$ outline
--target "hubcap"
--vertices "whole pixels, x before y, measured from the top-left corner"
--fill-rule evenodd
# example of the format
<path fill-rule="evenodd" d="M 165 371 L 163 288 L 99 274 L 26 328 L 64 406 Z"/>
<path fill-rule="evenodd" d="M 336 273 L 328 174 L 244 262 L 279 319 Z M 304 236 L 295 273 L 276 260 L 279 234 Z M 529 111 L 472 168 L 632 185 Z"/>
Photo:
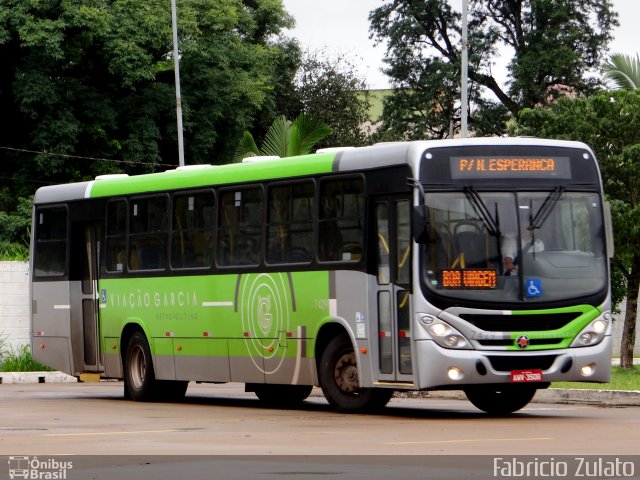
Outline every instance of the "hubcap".
<path fill-rule="evenodd" d="M 334 377 L 336 384 L 343 392 L 352 393 L 358 390 L 359 386 L 357 368 L 354 351 L 341 356 L 340 358 L 336 363 L 334 371 Z"/>
<path fill-rule="evenodd" d="M 137 389 L 141 388 L 145 377 L 146 369 L 145 355 L 143 349 L 139 345 L 135 345 L 131 353 L 130 360 L 130 367 L 131 379 L 134 387 Z"/>

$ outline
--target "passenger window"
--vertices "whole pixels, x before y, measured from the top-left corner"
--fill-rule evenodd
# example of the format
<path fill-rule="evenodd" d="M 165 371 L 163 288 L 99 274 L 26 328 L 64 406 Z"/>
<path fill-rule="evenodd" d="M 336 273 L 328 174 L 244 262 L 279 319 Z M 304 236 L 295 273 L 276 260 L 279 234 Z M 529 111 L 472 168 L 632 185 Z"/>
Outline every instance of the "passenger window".
<path fill-rule="evenodd" d="M 173 197 L 173 217 L 171 259 L 172 267 L 177 269 L 184 268 L 204 268 L 212 266 L 213 254 L 214 207 L 214 196 L 212 191 L 195 193 L 178 194 Z"/>
<path fill-rule="evenodd" d="M 222 191 L 219 196 L 218 238 L 217 245 L 217 262 L 218 266 L 258 265 L 261 259 L 262 243 L 262 229 L 264 214 L 264 202 L 262 189 L 257 187 Z"/>
<path fill-rule="evenodd" d="M 125 247 L 127 215 L 127 204 L 125 200 L 110 201 L 107 205 L 106 233 L 105 262 L 107 272 L 122 272 L 126 263 L 126 252 Z"/>
<path fill-rule="evenodd" d="M 130 226 L 128 266 L 130 270 L 162 270 L 166 268 L 167 262 L 168 218 L 168 199 L 166 195 L 155 197 L 137 198 L 130 200 Z"/>
<path fill-rule="evenodd" d="M 267 263 L 271 264 L 294 263 L 303 263 L 310 262 L 313 257 L 313 241 L 314 185 L 311 181 L 292 185 L 276 186 L 269 188 L 268 202 Z"/>
<path fill-rule="evenodd" d="M 67 259 L 67 209 L 64 207 L 56 207 L 52 208 L 43 208 L 36 211 L 36 218 L 34 275 L 38 277 L 47 277 L 64 276 L 66 271 Z"/>
<path fill-rule="evenodd" d="M 362 178 L 351 178 L 338 180 L 326 180 L 321 183 L 320 195 L 321 205 L 319 224 L 319 247 L 318 256 L 321 261 L 357 261 L 361 260 L 364 235 L 364 187 Z"/>

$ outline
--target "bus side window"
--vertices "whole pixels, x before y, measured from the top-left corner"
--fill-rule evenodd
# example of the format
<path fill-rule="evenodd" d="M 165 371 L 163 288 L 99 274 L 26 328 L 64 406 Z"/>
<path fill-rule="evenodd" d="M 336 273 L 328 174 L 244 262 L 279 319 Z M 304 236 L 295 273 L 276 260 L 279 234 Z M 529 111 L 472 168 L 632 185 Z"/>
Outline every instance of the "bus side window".
<path fill-rule="evenodd" d="M 125 241 L 126 237 L 127 213 L 127 204 L 125 200 L 115 200 L 107 203 L 106 228 L 106 270 L 109 272 L 122 272 L 126 263 Z"/>
<path fill-rule="evenodd" d="M 217 249 L 217 265 L 222 266 L 247 265 L 258 265 L 261 261 L 264 202 L 262 189 L 257 187 L 229 190 L 220 192 Z"/>
<path fill-rule="evenodd" d="M 36 223 L 34 271 L 35 276 L 42 277 L 62 276 L 65 274 L 67 261 L 67 211 L 66 207 L 56 207 L 52 208 L 41 208 L 36 211 Z"/>
<path fill-rule="evenodd" d="M 318 256 L 320 261 L 359 261 L 362 255 L 362 249 L 364 234 L 364 187 L 362 178 L 348 178 L 337 180 L 326 180 L 321 183 L 320 192 L 321 205 L 319 223 L 319 241 Z"/>
<path fill-rule="evenodd" d="M 166 195 L 133 199 L 130 203 L 129 267 L 130 270 L 164 270 L 167 264 L 168 218 L 167 212 L 168 208 L 168 199 Z"/>
<path fill-rule="evenodd" d="M 210 267 L 212 263 L 214 215 L 214 196 L 212 191 L 183 194 L 176 194 L 173 198 L 173 215 L 171 257 L 171 264 L 173 268 L 203 268 Z"/>
<path fill-rule="evenodd" d="M 311 262 L 313 254 L 313 229 L 314 199 L 314 185 L 310 182 L 274 186 L 269 189 L 268 200 L 267 253 L 267 263 L 273 264 Z"/>

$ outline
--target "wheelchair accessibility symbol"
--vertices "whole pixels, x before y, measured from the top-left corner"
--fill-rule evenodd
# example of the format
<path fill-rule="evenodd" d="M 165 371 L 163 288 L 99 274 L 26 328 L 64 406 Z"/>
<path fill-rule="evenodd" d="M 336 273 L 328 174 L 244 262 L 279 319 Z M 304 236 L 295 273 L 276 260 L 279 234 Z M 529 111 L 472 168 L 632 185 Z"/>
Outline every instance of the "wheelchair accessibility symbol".
<path fill-rule="evenodd" d="M 526 296 L 530 298 L 542 296 L 542 289 L 541 280 L 538 278 L 527 278 L 526 281 Z"/>

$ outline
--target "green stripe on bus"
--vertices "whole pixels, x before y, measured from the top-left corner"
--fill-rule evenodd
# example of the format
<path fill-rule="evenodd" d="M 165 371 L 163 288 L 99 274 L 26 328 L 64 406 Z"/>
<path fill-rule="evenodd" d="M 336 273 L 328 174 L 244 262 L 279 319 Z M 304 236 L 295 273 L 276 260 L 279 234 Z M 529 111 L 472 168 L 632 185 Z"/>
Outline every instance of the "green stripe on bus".
<path fill-rule="evenodd" d="M 573 313 L 580 315 L 560 329 L 539 331 L 514 331 L 511 335 L 514 344 L 506 349 L 510 350 L 522 350 L 517 346 L 516 341 L 520 336 L 525 335 L 532 341 L 543 341 L 535 345 L 530 345 L 526 347 L 526 351 L 546 350 L 568 348 L 579 333 L 590 322 L 596 318 L 601 314 L 601 309 L 587 305 L 576 305 L 574 306 L 552 309 L 512 311 L 514 317 L 514 324 L 517 323 L 517 315 L 540 315 L 542 321 L 546 315 Z M 549 340 L 553 343 L 544 343 L 545 339 Z"/>
<path fill-rule="evenodd" d="M 92 198 L 180 189 L 186 188 L 190 189 L 212 185 L 221 185 L 233 183 L 239 183 L 281 178 L 292 178 L 331 172 L 336 154 L 332 153 L 325 153 L 312 155 L 260 161 L 244 164 L 234 164 L 179 170 L 174 170 L 158 173 L 128 177 L 108 178 L 97 180 L 92 186 L 90 195 Z"/>

